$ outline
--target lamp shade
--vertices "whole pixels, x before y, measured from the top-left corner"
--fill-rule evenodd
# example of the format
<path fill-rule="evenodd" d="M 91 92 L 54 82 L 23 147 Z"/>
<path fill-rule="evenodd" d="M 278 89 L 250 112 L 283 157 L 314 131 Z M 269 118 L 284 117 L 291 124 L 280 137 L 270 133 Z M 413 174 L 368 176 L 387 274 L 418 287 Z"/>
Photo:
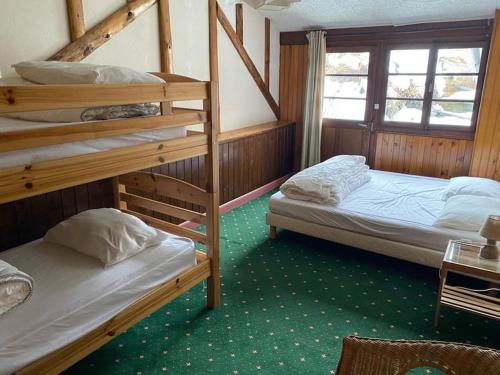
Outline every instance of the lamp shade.
<path fill-rule="evenodd" d="M 498 215 L 489 215 L 488 217 L 482 226 L 479 233 L 483 237 L 487 239 L 498 241 L 500 241 L 500 216 Z"/>

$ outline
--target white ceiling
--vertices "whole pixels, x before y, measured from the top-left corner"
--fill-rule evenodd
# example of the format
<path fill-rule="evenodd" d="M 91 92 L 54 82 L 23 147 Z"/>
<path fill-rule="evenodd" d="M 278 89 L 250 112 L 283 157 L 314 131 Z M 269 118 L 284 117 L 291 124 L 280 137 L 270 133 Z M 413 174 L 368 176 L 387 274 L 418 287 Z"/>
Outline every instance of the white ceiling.
<path fill-rule="evenodd" d="M 280 11 L 262 11 L 280 31 L 291 31 L 318 28 L 336 28 L 387 25 L 401 25 L 415 23 L 494 18 L 495 8 L 500 8 L 500 0 L 303 0 L 299 3 L 293 4 L 289 9 Z"/>

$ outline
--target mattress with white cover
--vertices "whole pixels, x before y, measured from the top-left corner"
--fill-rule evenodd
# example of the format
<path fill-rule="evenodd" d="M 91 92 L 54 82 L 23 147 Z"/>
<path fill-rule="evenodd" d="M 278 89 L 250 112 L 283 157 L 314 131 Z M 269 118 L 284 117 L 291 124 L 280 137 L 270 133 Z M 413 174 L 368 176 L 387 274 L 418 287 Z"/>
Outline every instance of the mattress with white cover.
<path fill-rule="evenodd" d="M 154 130 L 131 134 L 110 137 L 106 137 L 90 140 L 53 145 L 23 150 L 19 150 L 1 153 L 0 162 L 0 169 L 17 166 L 30 165 L 37 162 L 45 161 L 93 153 L 103 151 L 107 151 L 115 148 L 132 146 L 145 143 L 182 137 L 186 135 L 186 130 L 184 126 L 178 128 L 162 129 Z M 72 125 L 72 123 L 53 123 L 29 121 L 0 117 L 0 137 L 3 132 L 22 130 L 37 129 L 68 125 Z"/>
<path fill-rule="evenodd" d="M 286 197 L 279 191 L 270 198 L 269 207 L 272 213 L 330 227 L 338 228 L 375 237 L 436 250 L 444 252 L 449 239 L 466 239 L 479 242 L 485 240 L 476 232 L 462 231 L 438 227 L 432 225 L 445 205 L 445 201 L 441 200 L 441 194 L 448 184 L 450 180 L 370 170 L 371 180 L 351 193 L 338 205 L 319 204 L 310 202 L 290 199 Z"/>
<path fill-rule="evenodd" d="M 194 243 L 186 238 L 171 235 L 162 244 L 146 249 L 137 255 L 115 265 L 106 268 L 98 260 L 81 254 L 71 249 L 39 240 L 0 253 L 0 258 L 35 278 L 33 297 L 27 302 L 18 306 L 0 318 L 0 375 L 9 374 L 79 338 L 107 321 L 149 291 L 196 264 Z"/>

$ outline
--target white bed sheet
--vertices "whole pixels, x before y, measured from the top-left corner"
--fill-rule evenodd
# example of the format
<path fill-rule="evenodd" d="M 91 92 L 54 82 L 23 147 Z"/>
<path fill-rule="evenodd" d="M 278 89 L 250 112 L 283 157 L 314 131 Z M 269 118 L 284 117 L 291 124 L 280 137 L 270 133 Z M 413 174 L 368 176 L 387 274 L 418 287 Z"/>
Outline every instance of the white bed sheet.
<path fill-rule="evenodd" d="M 168 239 L 158 246 L 152 247 L 135 256 L 113 266 L 106 268 L 97 260 L 65 247 L 38 240 L 7 251 L 0 254 L 0 258 L 32 276 L 35 280 L 32 299 L 0 317 L 0 375 L 9 374 L 77 339 L 107 321 L 150 290 L 196 264 L 194 243 L 186 238 L 171 235 Z"/>
<path fill-rule="evenodd" d="M 289 199 L 279 192 L 273 195 L 269 202 L 270 211 L 277 214 L 331 227 L 343 229 L 393 241 L 419 246 L 444 252 L 449 239 L 466 239 L 474 241 L 483 241 L 477 232 L 461 231 L 431 226 L 444 206 L 445 202 L 441 200 L 441 194 L 450 180 L 370 170 L 371 180 L 367 183 L 354 191 L 337 206 L 325 205 L 302 201 Z"/>
<path fill-rule="evenodd" d="M 105 151 L 121 147 L 127 147 L 154 141 L 166 140 L 186 136 L 186 127 L 162 129 L 111 137 L 107 137 L 84 141 L 67 143 L 41 147 L 31 149 L 6 152 L 0 154 L 0 169 L 19 166 L 28 165 L 38 162 Z M 26 121 L 22 120 L 0 117 L 0 137 L 2 132 L 18 130 L 24 130 L 46 128 L 58 126 L 71 125 L 67 123 L 53 123 Z"/>

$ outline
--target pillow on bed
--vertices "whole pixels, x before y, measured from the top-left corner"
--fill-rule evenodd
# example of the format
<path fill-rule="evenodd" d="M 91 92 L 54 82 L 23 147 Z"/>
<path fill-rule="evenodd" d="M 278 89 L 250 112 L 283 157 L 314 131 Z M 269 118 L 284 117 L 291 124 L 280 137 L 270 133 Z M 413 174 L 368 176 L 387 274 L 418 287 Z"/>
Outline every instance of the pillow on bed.
<path fill-rule="evenodd" d="M 24 61 L 12 66 L 21 77 L 30 81 L 41 84 L 108 84 L 131 83 L 164 83 L 164 80 L 151 74 L 143 72 L 139 72 L 129 68 L 118 66 L 102 65 L 98 65 L 75 62 L 45 61 Z"/>
<path fill-rule="evenodd" d="M 160 110 L 160 105 L 155 103 L 139 104 L 119 105 L 85 108 L 62 109 L 28 112 L 18 112 L 7 114 L 3 114 L 0 116 L 28 121 L 41 122 L 62 123 L 103 120 L 144 116 L 153 116 L 159 114 Z M 36 84 L 20 77 L 0 78 L 0 86 L 9 85 L 21 85 L 35 86 Z"/>
<path fill-rule="evenodd" d="M 462 195 L 459 195 L 449 198 L 439 216 L 432 226 L 444 227 L 466 231 L 478 231 L 489 215 L 500 215 L 500 199 L 482 196 Z"/>
<path fill-rule="evenodd" d="M 147 225 L 139 219 L 133 216 L 112 208 L 102 208 L 82 212 L 58 224 L 47 232 L 43 240 L 71 248 L 82 253 L 98 259 L 107 266 L 115 264 L 135 255 L 147 248 L 158 244 L 168 238 L 168 234 Z"/>
<path fill-rule="evenodd" d="M 458 177 L 452 178 L 442 195 L 442 200 L 446 200 L 453 196 L 460 195 L 470 195 L 490 197 L 500 199 L 500 183 L 491 179 L 474 177 L 467 177 Z"/>

